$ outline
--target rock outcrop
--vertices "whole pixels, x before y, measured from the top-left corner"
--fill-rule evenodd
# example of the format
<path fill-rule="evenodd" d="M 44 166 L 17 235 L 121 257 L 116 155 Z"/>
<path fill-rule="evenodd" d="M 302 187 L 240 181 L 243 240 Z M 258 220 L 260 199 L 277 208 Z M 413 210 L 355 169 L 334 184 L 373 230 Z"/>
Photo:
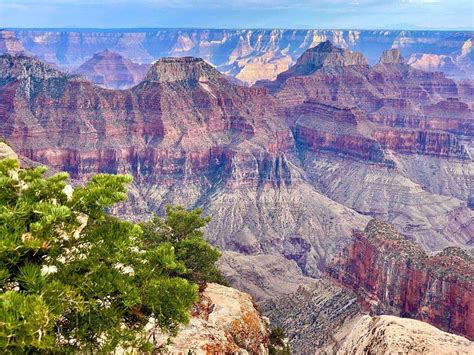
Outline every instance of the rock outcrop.
<path fill-rule="evenodd" d="M 373 317 L 366 315 L 357 322 L 345 342 L 337 351 L 337 355 L 387 354 L 405 354 L 409 355 L 424 354 L 441 354 L 445 355 L 452 354 L 472 354 L 474 351 L 474 343 L 465 338 L 444 332 L 430 325 L 420 321 L 392 316 L 383 315 Z"/>
<path fill-rule="evenodd" d="M 107 49 L 93 55 L 94 56 L 85 62 L 79 67 L 72 72 L 75 74 L 84 76 L 94 83 L 100 86 L 113 89 L 125 89 L 133 86 L 142 81 L 150 66 L 149 64 L 141 64 L 135 63 L 119 54 Z"/>
<path fill-rule="evenodd" d="M 264 319 L 256 308 L 251 297 L 247 294 L 243 293 L 232 288 L 210 283 L 200 295 L 200 300 L 193 306 L 189 324 L 179 327 L 177 336 L 171 337 L 158 331 L 150 331 L 149 340 L 153 342 L 154 347 L 168 354 L 219 354 L 230 353 L 263 355 L 268 354 L 269 334 L 269 326 L 268 321 Z"/>
<path fill-rule="evenodd" d="M 298 59 L 295 64 L 286 71 L 278 75 L 275 81 L 276 83 L 283 82 L 288 78 L 293 76 L 310 75 L 323 67 L 327 70 L 337 70 L 342 67 L 351 66 L 360 66 L 364 67 L 368 65 L 367 61 L 361 53 L 335 47 L 330 41 L 324 41 L 316 46 L 305 51 Z"/>
<path fill-rule="evenodd" d="M 460 248 L 448 248 L 433 256 L 428 256 L 417 244 L 402 237 L 394 227 L 384 222 L 372 220 L 363 232 L 355 232 L 354 242 L 348 247 L 327 266 L 326 272 L 328 276 L 354 291 L 362 302 L 378 314 L 390 314 L 413 318 L 428 322 L 444 330 L 466 336 L 470 339 L 474 339 L 474 258 Z"/>
<path fill-rule="evenodd" d="M 17 154 L 5 143 L 0 141 L 0 160 L 3 159 L 12 159 L 17 160 L 19 159 Z"/>

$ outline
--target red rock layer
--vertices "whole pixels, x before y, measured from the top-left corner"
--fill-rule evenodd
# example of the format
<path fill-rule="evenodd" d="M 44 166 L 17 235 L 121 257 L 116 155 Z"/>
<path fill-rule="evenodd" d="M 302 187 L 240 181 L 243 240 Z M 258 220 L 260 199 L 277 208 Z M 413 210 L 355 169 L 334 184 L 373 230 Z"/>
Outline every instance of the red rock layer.
<path fill-rule="evenodd" d="M 406 130 L 384 129 L 373 131 L 372 136 L 384 149 L 388 149 L 402 153 L 424 154 L 433 155 L 440 157 L 455 157 L 468 159 L 469 155 L 463 145 L 459 143 L 455 135 L 446 132 L 438 131 Z"/>
<path fill-rule="evenodd" d="M 291 130 L 276 118 L 273 100 L 264 89 L 242 87 L 231 84 L 218 72 L 203 61 L 195 58 L 165 59 L 158 61 L 139 85 L 129 90 L 105 90 L 81 79 L 66 75 L 30 58 L 4 56 L 3 77 L 7 79 L 0 91 L 0 134 L 21 154 L 55 168 L 68 170 L 74 178 L 84 179 L 97 172 L 132 172 L 136 179 L 156 182 L 171 176 L 189 176 L 193 174 L 229 174 L 237 163 L 244 167 L 247 160 L 253 166 L 255 159 L 263 170 L 267 162 L 272 162 L 294 145 Z M 23 75 L 22 67 L 30 68 L 28 75 Z M 260 171 L 254 178 L 265 176 L 265 171 Z"/>
<path fill-rule="evenodd" d="M 376 162 L 380 162 L 384 159 L 384 155 L 377 141 L 373 139 L 369 139 L 361 135 L 337 134 L 337 133 L 320 130 L 302 125 L 303 124 L 297 124 L 295 130 L 295 139 L 300 145 L 314 151 L 324 151 L 351 156 L 368 161 Z"/>
<path fill-rule="evenodd" d="M 459 248 L 448 248 L 434 256 L 429 256 L 416 244 L 403 238 L 392 226 L 384 222 L 372 220 L 363 232 L 354 232 L 354 242 L 349 246 L 326 267 L 326 274 L 340 284 L 353 290 L 358 296 L 361 302 L 371 305 L 372 310 L 380 314 L 394 314 L 426 321 L 444 330 L 464 335 L 474 340 L 474 260 Z"/>
<path fill-rule="evenodd" d="M 371 68 L 354 54 L 327 45 L 323 43 L 306 52 L 293 68 L 279 75 L 275 82 L 257 84 L 268 88 L 273 92 L 281 106 L 281 111 L 295 131 L 295 135 L 303 145 L 317 150 L 324 149 L 351 154 L 357 157 L 371 160 L 375 151 L 385 149 L 393 150 L 406 154 L 423 154 L 461 159 L 469 159 L 469 153 L 452 134 L 472 137 L 474 130 L 474 115 L 468 104 L 459 99 L 470 100 L 463 87 L 440 73 L 428 73 L 412 68 L 405 63 L 398 50 L 385 51 L 378 65 Z M 375 161 L 384 161 L 377 152 Z M 300 124 L 303 117 L 305 124 Z M 307 124 L 312 120 L 314 124 Z"/>

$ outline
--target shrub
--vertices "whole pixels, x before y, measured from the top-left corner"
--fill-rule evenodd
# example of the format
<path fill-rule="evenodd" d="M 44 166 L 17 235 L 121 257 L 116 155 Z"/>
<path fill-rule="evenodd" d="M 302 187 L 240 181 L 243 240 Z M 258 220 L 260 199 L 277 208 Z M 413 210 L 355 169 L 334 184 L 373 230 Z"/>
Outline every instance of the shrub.
<path fill-rule="evenodd" d="M 286 343 L 285 338 L 285 334 L 284 330 L 280 327 L 275 327 L 271 329 L 270 337 L 269 354 L 272 355 L 290 355 L 291 353 L 290 346 Z"/>

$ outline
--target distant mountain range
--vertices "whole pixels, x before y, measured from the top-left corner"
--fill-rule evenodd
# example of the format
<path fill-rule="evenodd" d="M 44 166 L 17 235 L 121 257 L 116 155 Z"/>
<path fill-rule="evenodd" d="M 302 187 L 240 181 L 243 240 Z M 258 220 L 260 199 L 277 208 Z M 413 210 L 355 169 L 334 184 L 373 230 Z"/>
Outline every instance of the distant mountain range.
<path fill-rule="evenodd" d="M 35 56 L 43 61 L 55 64 L 67 71 L 75 70 L 103 50 L 109 50 L 121 55 L 126 59 L 139 64 L 149 64 L 162 57 L 193 56 L 202 58 L 214 66 L 221 72 L 234 77 L 248 84 L 252 84 L 259 80 L 272 79 L 295 63 L 304 51 L 328 39 L 339 47 L 361 52 L 367 59 L 369 64 L 376 64 L 383 51 L 387 49 L 397 48 L 405 58 L 419 69 L 435 71 L 444 71 L 447 75 L 459 78 L 472 78 L 473 66 L 472 48 L 473 33 L 469 31 L 360 30 L 291 30 L 277 29 L 271 30 L 183 29 L 13 29 L 0 31 L 0 53 L 24 53 Z M 110 88 L 117 88 L 116 83 L 111 83 Z M 107 80 L 102 84 L 109 85 Z"/>

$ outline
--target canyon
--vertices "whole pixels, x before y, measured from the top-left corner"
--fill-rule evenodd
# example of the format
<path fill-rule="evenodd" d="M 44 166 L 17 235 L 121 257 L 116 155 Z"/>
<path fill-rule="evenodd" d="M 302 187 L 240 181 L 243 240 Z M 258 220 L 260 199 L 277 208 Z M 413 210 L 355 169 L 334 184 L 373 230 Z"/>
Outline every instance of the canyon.
<path fill-rule="evenodd" d="M 339 47 L 361 52 L 372 66 L 376 63 L 384 50 L 398 48 L 401 52 L 416 68 L 433 71 L 442 71 L 454 77 L 472 79 L 472 31 L 415 31 L 393 30 L 323 30 L 259 29 L 112 29 L 5 29 L 0 31 L 0 53 L 23 53 L 35 56 L 43 61 L 57 65 L 64 70 L 74 70 L 98 53 L 108 49 L 138 64 L 150 64 L 163 57 L 173 57 L 192 56 L 202 58 L 214 66 L 221 72 L 234 77 L 248 84 L 252 84 L 259 80 L 272 79 L 295 64 L 304 51 L 322 42 L 329 40 Z"/>
<path fill-rule="evenodd" d="M 302 52 L 294 65 L 276 74 L 274 81 L 261 77 L 253 87 L 238 85 L 203 59 L 188 56 L 157 59 L 138 83 L 120 91 L 100 87 L 82 75 L 66 73 L 26 54 L 0 56 L 0 136 L 23 158 L 68 172 L 78 185 L 97 173 L 130 173 L 134 178 L 127 202 L 111 212 L 133 220 L 149 218 L 150 212 L 161 212 L 167 203 L 201 208 L 212 220 L 206 228 L 206 239 L 224 252 L 219 265 L 233 285 L 253 295 L 273 322 L 287 329 L 291 345 L 302 350 L 316 346 L 338 348 L 349 335 L 348 329 L 368 312 L 416 318 L 472 340 L 472 259 L 468 256 L 474 245 L 473 179 L 474 167 L 472 161 L 474 125 L 472 83 L 453 80 L 441 73 L 421 71 L 407 64 L 401 49 L 384 50 L 378 60 L 325 41 Z M 304 325 L 309 338 L 294 333 Z M 296 317 L 305 308 L 307 317 Z M 424 299 L 418 291 L 426 290 Z M 315 341 L 309 334 L 319 334 Z"/>

